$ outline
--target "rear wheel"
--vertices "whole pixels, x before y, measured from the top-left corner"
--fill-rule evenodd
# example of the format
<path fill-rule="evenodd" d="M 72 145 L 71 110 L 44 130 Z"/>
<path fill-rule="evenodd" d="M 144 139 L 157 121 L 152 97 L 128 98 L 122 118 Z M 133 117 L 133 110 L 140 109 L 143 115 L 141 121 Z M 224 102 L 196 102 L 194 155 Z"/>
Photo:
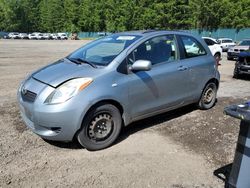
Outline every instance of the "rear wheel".
<path fill-rule="evenodd" d="M 209 109 L 213 107 L 216 101 L 217 91 L 217 87 L 215 83 L 213 82 L 211 82 L 207 84 L 202 93 L 202 95 L 199 101 L 198 106 L 200 109 L 205 110 Z"/>
<path fill-rule="evenodd" d="M 218 53 L 217 52 L 214 56 L 214 57 L 217 63 L 218 62 L 221 60 L 221 55 Z"/>
<path fill-rule="evenodd" d="M 97 150 L 103 149 L 113 144 L 114 142 L 118 137 L 120 133 L 122 125 L 122 120 L 120 112 L 114 105 L 108 104 L 103 104 L 105 105 L 98 106 L 93 108 L 87 115 L 84 119 L 83 123 L 82 128 L 78 134 L 77 133 L 77 138 L 80 144 L 87 149 L 92 151 Z"/>

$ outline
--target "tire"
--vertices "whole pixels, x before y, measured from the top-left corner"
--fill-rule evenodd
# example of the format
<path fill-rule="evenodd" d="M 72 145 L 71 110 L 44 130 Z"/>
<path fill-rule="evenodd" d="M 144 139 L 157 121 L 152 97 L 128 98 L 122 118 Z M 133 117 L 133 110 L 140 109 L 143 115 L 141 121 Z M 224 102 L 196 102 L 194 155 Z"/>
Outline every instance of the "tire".
<path fill-rule="evenodd" d="M 235 67 L 234 71 L 233 78 L 238 79 L 240 76 L 238 71 L 236 67 Z"/>
<path fill-rule="evenodd" d="M 214 58 L 215 58 L 217 62 L 219 62 L 221 58 L 221 55 L 218 53 L 217 52 L 214 56 Z"/>
<path fill-rule="evenodd" d="M 217 91 L 217 87 L 215 83 L 213 82 L 209 82 L 205 87 L 203 91 L 200 99 L 198 103 L 198 108 L 202 110 L 207 110 L 211 108 L 215 105 L 216 101 Z"/>
<path fill-rule="evenodd" d="M 77 133 L 77 139 L 80 144 L 88 150 L 92 151 L 99 150 L 106 148 L 112 145 L 119 135 L 122 127 L 122 118 L 120 112 L 114 105 L 108 104 L 104 104 L 93 108 L 86 116 L 83 121 L 81 130 Z"/>

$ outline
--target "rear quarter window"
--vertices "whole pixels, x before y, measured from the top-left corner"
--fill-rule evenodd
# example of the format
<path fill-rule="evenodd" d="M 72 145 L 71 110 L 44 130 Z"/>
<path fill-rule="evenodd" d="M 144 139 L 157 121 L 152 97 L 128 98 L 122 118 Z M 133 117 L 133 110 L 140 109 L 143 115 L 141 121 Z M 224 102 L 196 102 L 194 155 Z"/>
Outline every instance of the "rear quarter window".
<path fill-rule="evenodd" d="M 204 48 L 195 38 L 188 36 L 180 36 L 184 49 L 185 55 L 186 58 L 190 58 L 195 57 L 206 55 L 206 52 Z"/>

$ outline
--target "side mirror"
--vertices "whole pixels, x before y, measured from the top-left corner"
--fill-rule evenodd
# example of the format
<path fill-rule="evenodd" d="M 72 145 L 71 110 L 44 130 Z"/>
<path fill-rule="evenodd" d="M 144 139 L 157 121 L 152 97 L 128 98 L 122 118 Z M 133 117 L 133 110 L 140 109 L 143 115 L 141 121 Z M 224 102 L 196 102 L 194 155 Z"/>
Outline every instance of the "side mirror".
<path fill-rule="evenodd" d="M 135 71 L 147 71 L 151 70 L 152 65 L 151 61 L 145 60 L 138 60 L 134 62 L 130 69 L 130 70 Z"/>

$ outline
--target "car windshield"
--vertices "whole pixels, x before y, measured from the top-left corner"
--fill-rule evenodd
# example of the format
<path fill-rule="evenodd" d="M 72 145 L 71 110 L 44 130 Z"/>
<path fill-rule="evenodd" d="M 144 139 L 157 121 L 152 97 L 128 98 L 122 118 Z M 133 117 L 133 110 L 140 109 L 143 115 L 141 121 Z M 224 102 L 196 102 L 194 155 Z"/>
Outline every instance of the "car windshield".
<path fill-rule="evenodd" d="M 115 58 L 125 49 L 138 39 L 141 36 L 133 35 L 123 35 L 113 34 L 115 35 L 108 36 L 92 42 L 82 47 L 71 54 L 66 58 L 71 59 L 82 59 L 82 60 L 90 62 L 96 65 L 106 66 L 107 65 Z"/>
<path fill-rule="evenodd" d="M 250 40 L 244 40 L 238 44 L 241 46 L 250 46 Z"/>

